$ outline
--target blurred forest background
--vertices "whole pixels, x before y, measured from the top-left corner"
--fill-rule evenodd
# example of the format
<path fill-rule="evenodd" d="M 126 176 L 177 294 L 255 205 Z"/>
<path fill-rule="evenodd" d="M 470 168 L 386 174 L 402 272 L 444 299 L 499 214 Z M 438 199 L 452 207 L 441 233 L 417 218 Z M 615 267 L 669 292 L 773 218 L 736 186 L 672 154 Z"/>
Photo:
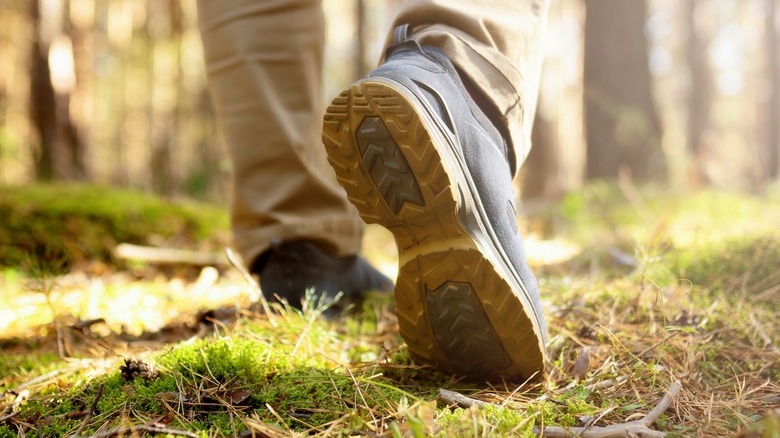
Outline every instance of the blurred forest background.
<path fill-rule="evenodd" d="M 545 68 L 534 135 L 534 149 L 523 172 L 525 197 L 556 197 L 594 178 L 632 178 L 636 181 L 666 184 L 678 191 L 710 185 L 760 193 L 777 186 L 780 121 L 779 0 L 554 0 L 551 8 Z M 24 184 L 31 181 L 76 180 L 136 188 L 168 196 L 185 196 L 225 202 L 230 165 L 216 129 L 207 94 L 195 0 L 0 0 L 0 184 Z M 400 0 L 322 0 L 328 23 L 325 78 L 326 102 L 344 86 L 372 68 Z"/>

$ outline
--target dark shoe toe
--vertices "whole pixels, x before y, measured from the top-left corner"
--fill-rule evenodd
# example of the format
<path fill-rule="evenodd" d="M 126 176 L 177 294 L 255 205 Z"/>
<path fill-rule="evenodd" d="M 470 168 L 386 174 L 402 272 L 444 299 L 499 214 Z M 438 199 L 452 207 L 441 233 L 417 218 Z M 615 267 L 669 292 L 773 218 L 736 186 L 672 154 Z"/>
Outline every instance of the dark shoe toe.
<path fill-rule="evenodd" d="M 393 292 L 393 281 L 370 265 L 363 257 L 357 256 L 340 257 L 331 254 L 312 241 L 294 241 L 274 245 L 253 264 L 252 271 L 259 276 L 260 286 L 265 298 L 270 301 L 284 300 L 294 307 L 301 308 L 302 302 L 307 291 L 311 289 L 316 297 L 321 297 L 321 302 L 333 301 L 338 293 L 343 293 L 345 303 L 370 291 Z"/>

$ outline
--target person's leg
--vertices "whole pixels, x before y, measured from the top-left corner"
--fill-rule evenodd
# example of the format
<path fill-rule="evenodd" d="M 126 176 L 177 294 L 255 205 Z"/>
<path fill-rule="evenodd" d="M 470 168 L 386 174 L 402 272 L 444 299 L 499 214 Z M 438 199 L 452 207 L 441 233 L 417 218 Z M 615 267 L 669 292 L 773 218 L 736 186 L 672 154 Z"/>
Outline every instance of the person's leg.
<path fill-rule="evenodd" d="M 434 46 L 442 50 L 468 82 L 482 94 L 491 107 L 487 112 L 495 112 L 507 132 L 508 139 L 513 146 L 515 157 L 514 169 L 519 169 L 530 150 L 530 136 L 536 109 L 544 49 L 543 40 L 550 0 L 406 0 L 395 20 L 395 25 L 408 24 L 412 26 L 412 38 L 424 45 Z M 388 39 L 388 45 L 392 39 L 392 34 Z"/>
<path fill-rule="evenodd" d="M 353 256 L 360 251 L 362 223 L 338 186 L 329 178 L 320 137 L 322 98 L 322 56 L 324 40 L 323 17 L 319 0 L 198 0 L 200 26 L 205 54 L 209 88 L 222 133 L 228 147 L 233 166 L 231 213 L 236 248 L 248 265 L 270 246 L 271 241 L 311 239 L 325 243 L 334 253 Z"/>
<path fill-rule="evenodd" d="M 228 147 L 233 166 L 231 217 L 235 246 L 250 270 L 258 275 L 264 295 L 271 300 L 278 295 L 297 307 L 306 289 L 313 288 L 318 292 L 354 294 L 370 290 L 392 288 L 391 282 L 357 255 L 361 246 L 362 222 L 327 168 L 321 141 L 322 83 L 324 20 L 319 0 L 198 0 L 198 7 L 201 36 L 203 41 L 209 89 L 223 136 Z"/>
<path fill-rule="evenodd" d="M 399 251 L 399 272 L 395 290 L 399 328 L 414 358 L 471 378 L 521 380 L 538 376 L 544 367 L 545 326 L 537 283 L 527 264 L 522 241 L 517 228 L 512 179 L 526 152 L 536 94 L 540 57 L 538 34 L 547 14 L 543 2 L 515 0 L 503 2 L 450 0 L 446 1 L 408 1 L 396 22 L 415 25 L 397 27 L 381 66 L 334 98 L 324 118 L 323 139 L 338 179 L 365 221 L 379 223 L 394 233 Z"/>

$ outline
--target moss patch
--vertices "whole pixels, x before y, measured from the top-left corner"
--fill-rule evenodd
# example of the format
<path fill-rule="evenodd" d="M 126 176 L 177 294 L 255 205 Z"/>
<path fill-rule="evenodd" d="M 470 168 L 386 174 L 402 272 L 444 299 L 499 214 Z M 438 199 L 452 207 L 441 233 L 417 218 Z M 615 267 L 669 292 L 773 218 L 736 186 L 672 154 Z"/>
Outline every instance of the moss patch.
<path fill-rule="evenodd" d="M 780 216 L 780 201 L 725 193 L 666 194 L 648 189 L 626 196 L 619 187 L 603 186 L 572 195 L 561 208 L 560 233 L 587 251 L 564 266 L 537 270 L 548 328 L 548 365 L 541 382 L 468 383 L 415 363 L 400 338 L 390 296 L 372 297 L 363 303 L 358 314 L 323 321 L 323 310 L 308 302 L 302 313 L 274 305 L 275 314 L 242 313 L 236 322 L 219 325 L 196 339 L 162 346 L 136 357 L 154 366 L 159 373 L 141 373 L 129 382 L 120 375 L 121 360 L 95 371 L 90 363 L 68 360 L 68 371 L 44 381 L 32 377 L 46 373 L 46 360 L 37 362 L 13 358 L 0 368 L 13 371 L 17 376 L 0 380 L 0 410 L 14 403 L 12 389 L 28 381 L 31 395 L 15 417 L 0 424 L 0 438 L 19 433 L 59 436 L 73 434 L 103 384 L 104 393 L 85 433 L 158 421 L 170 427 L 211 437 L 236 436 L 246 429 L 267 436 L 534 436 L 542 426 L 579 427 L 616 425 L 645 416 L 677 379 L 683 387 L 671 407 L 651 427 L 670 436 L 729 436 L 754 431 L 776 431 L 780 356 L 776 348 L 780 246 L 776 225 Z M 437 400 L 438 388 L 445 388 L 493 405 L 482 409 L 457 409 Z M 128 293 L 120 284 L 109 300 Z M 22 288 L 25 283 L 17 279 L 8 283 Z"/>
<path fill-rule="evenodd" d="M 42 265 L 54 270 L 87 260 L 111 261 L 111 251 L 119 243 L 149 244 L 150 239 L 174 241 L 181 245 L 193 246 L 214 243 L 217 235 L 228 228 L 226 212 L 222 208 L 189 202 L 170 202 L 137 191 L 90 185 L 61 184 L 0 188 L 0 265 L 9 266 Z"/>
<path fill-rule="evenodd" d="M 0 376 L 8 378 L 20 376 L 33 372 L 40 374 L 43 373 L 57 365 L 61 365 L 62 360 L 57 354 L 46 352 L 39 352 L 35 355 L 3 352 L 0 356 Z M 3 350 L 8 342 L 7 340 L 0 340 L 0 350 Z"/>
<path fill-rule="evenodd" d="M 690 248 L 683 251 L 674 251 L 670 257 L 673 266 L 680 274 L 681 278 L 690 280 L 693 285 L 715 290 L 721 290 L 730 288 L 738 290 L 743 289 L 755 290 L 780 285 L 780 231 L 776 234 L 769 234 L 731 239 L 697 248 Z"/>
<path fill-rule="evenodd" d="M 291 357 L 287 360 L 273 360 L 278 353 L 276 346 L 252 339 L 204 339 L 188 345 L 181 345 L 150 360 L 160 371 L 150 377 L 125 380 L 118 369 L 91 381 L 82 378 L 68 379 L 68 389 L 52 387 L 26 403 L 23 415 L 15 425 L 33 424 L 41 436 L 69 436 L 83 423 L 83 417 L 73 413 L 85 412 L 96 396 L 99 386 L 103 387 L 93 420 L 84 432 L 93 433 L 99 428 L 115 428 L 127 423 L 137 423 L 139 413 L 171 413 L 167 421 L 170 427 L 216 432 L 221 436 L 231 436 L 247 428 L 245 422 L 251 417 L 271 426 L 292 431 L 302 431 L 325 427 L 334 422 L 350 417 L 352 424 L 341 425 L 340 430 L 364 430 L 372 416 L 390 420 L 401 399 L 410 395 L 398 387 L 398 383 L 377 376 L 374 370 L 348 372 L 340 366 L 318 368 L 305 365 L 312 362 L 301 356 Z M 0 428 L 0 437 L 17 436 L 7 424 Z"/>

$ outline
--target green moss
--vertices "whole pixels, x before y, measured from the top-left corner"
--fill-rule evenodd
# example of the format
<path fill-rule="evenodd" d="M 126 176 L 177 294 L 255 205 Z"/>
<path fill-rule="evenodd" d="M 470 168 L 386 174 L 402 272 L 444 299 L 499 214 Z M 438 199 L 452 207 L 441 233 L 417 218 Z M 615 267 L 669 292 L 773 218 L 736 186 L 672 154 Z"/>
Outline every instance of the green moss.
<path fill-rule="evenodd" d="M 750 288 L 757 286 L 769 287 L 780 283 L 780 273 L 777 268 L 780 264 L 780 233 L 775 233 L 731 239 L 698 248 L 693 248 L 673 253 L 671 257 L 673 269 L 680 273 L 681 277 L 688 280 L 694 285 L 716 290 Z"/>
<path fill-rule="evenodd" d="M 212 239 L 218 233 L 227 229 L 227 218 L 223 208 L 189 202 L 170 202 L 141 192 L 93 185 L 61 184 L 0 188 L 0 264 L 7 266 L 24 266 L 32 261 L 51 266 L 68 266 L 83 260 L 111 261 L 111 252 L 116 244 L 124 242 L 147 245 L 151 235 L 192 244 Z"/>
<path fill-rule="evenodd" d="M 528 437 L 538 436 L 532 431 L 535 424 L 534 415 L 512 409 L 491 405 L 478 409 L 464 409 L 458 408 L 451 411 L 444 410 L 436 421 L 441 428 L 437 434 L 438 437 L 459 436 L 497 436 Z"/>
<path fill-rule="evenodd" d="M 160 366 L 190 378 L 196 378 L 204 376 L 223 382 L 238 378 L 248 383 L 262 382 L 267 374 L 278 372 L 289 367 L 289 361 L 283 360 L 276 360 L 275 353 L 268 345 L 255 341 L 241 338 L 233 339 L 203 339 L 188 345 L 183 345 L 159 356 L 156 361 Z"/>
<path fill-rule="evenodd" d="M 164 370 L 157 379 L 146 381 L 139 378 L 126 383 L 116 371 L 83 386 L 76 384 L 69 391 L 45 393 L 26 404 L 23 412 L 24 418 L 52 418 L 52 422 L 41 429 L 44 436 L 64 436 L 80 425 L 81 419 L 69 419 L 68 413 L 84 410 L 94 398 L 99 384 L 105 387 L 96 410 L 95 420 L 86 428 L 85 433 L 93 432 L 99 427 L 117 427 L 121 418 L 130 412 L 156 416 L 172 408 L 189 421 L 185 424 L 174 423 L 170 426 L 223 433 L 226 437 L 246 427 L 216 400 L 237 389 L 249 391 L 249 395 L 241 404 L 248 407 L 264 422 L 295 430 L 307 430 L 312 427 L 319 427 L 353 413 L 363 417 L 369 417 L 368 408 L 374 414 L 392 411 L 405 393 L 386 380 L 373 380 L 361 375 L 349 375 L 338 369 L 324 369 L 291 365 L 283 372 L 268 366 L 263 344 L 247 341 L 216 340 L 212 342 L 202 341 L 176 348 L 158 358 L 158 364 Z M 286 424 L 280 424 L 277 414 L 286 420 Z"/>
<path fill-rule="evenodd" d="M 625 234 L 641 224 L 641 217 L 635 209 L 628 203 L 617 185 L 613 183 L 603 181 L 590 185 L 579 191 L 567 194 L 557 207 L 549 219 L 557 224 L 552 231 L 556 238 L 562 235 L 587 246 L 606 241 L 621 241 L 627 238 Z"/>
<path fill-rule="evenodd" d="M 25 374 L 32 371 L 42 374 L 53 368 L 62 361 L 58 354 L 47 352 L 39 352 L 33 355 L 26 353 L 6 353 L 0 354 L 0 378 L 5 378 Z M 0 349 L 4 342 L 9 342 L 6 340 L 0 340 Z M 2 389 L 2 380 L 0 380 L 0 389 Z"/>
<path fill-rule="evenodd" d="M 74 399 L 60 395 L 48 398 L 44 397 L 28 401 L 24 406 L 22 419 L 27 419 L 31 424 L 33 419 L 38 419 L 35 422 L 39 431 L 39 436 L 67 436 L 72 434 L 79 426 L 82 420 L 78 418 L 68 418 L 69 413 L 77 412 L 83 410 L 85 406 L 80 399 Z M 13 435 L 7 436 L 17 436 L 14 430 Z M 7 435 L 0 434 L 0 438 Z"/>
<path fill-rule="evenodd" d="M 552 209 L 540 212 L 534 219 L 548 223 L 544 227 L 553 237 L 564 237 L 588 248 L 604 249 L 606 244 L 620 247 L 624 249 L 624 245 L 661 249 L 672 247 L 680 248 L 722 241 L 749 235 L 760 235 L 773 232 L 780 221 L 780 199 L 754 196 L 721 190 L 705 190 L 693 193 L 673 192 L 652 187 L 644 187 L 640 189 L 620 188 L 617 184 L 601 181 L 589 185 L 578 191 L 567 194 L 559 204 Z"/>
<path fill-rule="evenodd" d="M 171 427 L 199 431 L 204 436 L 233 436 L 245 428 L 247 417 L 288 432 L 350 435 L 372 431 L 409 436 L 532 436 L 534 425 L 582 426 L 582 417 L 610 413 L 600 421 L 607 425 L 649 410 L 665 388 L 669 373 L 690 372 L 698 378 L 685 383 L 688 391 L 733 387 L 733 376 L 751 373 L 755 382 L 779 379 L 763 346 L 766 340 L 752 328 L 757 324 L 766 328 L 768 339 L 776 339 L 771 323 L 776 312 L 761 300 L 774 298 L 764 287 L 777 280 L 773 268 L 780 265 L 780 236 L 768 225 L 780 209 L 752 198 L 707 193 L 691 196 L 643 194 L 642 204 L 629 203 L 616 186 L 604 185 L 566 199 L 559 216 L 568 218 L 583 246 L 593 250 L 576 262 L 586 265 L 596 259 L 593 269 L 540 279 L 546 298 L 553 302 L 550 349 L 552 386 L 538 389 L 546 395 L 509 395 L 508 388 L 489 389 L 507 398 L 507 407 L 450 411 L 434 401 L 437 388 L 457 386 L 458 391 L 485 390 L 485 385 L 471 387 L 447 375 L 416 366 L 397 336 L 383 331 L 392 329 L 393 319 L 388 319 L 390 298 L 364 302 L 357 318 L 323 322 L 315 312 L 277 312 L 274 325 L 263 317 L 225 329 L 229 336 L 179 344 L 149 359 L 162 372 L 155 380 L 125 382 L 116 371 L 88 380 L 64 376 L 59 387 L 36 393 L 24 407 L 18 419 L 53 418 L 42 436 L 71 435 L 84 418 L 68 419 L 66 413 L 85 409 L 93 400 L 100 382 L 106 386 L 95 416 L 84 434 L 92 433 L 99 427 L 114 427 L 122 416 L 137 424 L 173 412 Z M 677 416 L 670 410 L 655 425 L 675 436 L 687 436 L 699 426 L 711 433 L 712 425 Z M 590 377 L 571 388 L 571 366 L 583 345 L 594 347 Z M 613 246 L 634 255 L 638 266 L 609 271 Z M 620 376 L 628 377 L 632 383 L 607 390 L 588 390 L 586 384 Z M 735 432 L 760 419 L 752 411 L 726 425 Z M 37 364 L 17 358 L 0 365 L 0 370 L 15 367 L 25 373 Z M 235 391 L 247 392 L 238 407 L 227 404 L 225 397 Z M 0 425 L 0 436 L 16 436 L 15 429 Z M 676 318 L 681 313 L 702 318 L 700 323 Z M 776 429 L 777 419 L 767 418 L 761 427 Z M 715 422 L 730 422 L 728 416 L 714 415 Z M 730 395 L 713 389 L 717 401 Z M 338 365 L 351 360 L 349 371 Z"/>

